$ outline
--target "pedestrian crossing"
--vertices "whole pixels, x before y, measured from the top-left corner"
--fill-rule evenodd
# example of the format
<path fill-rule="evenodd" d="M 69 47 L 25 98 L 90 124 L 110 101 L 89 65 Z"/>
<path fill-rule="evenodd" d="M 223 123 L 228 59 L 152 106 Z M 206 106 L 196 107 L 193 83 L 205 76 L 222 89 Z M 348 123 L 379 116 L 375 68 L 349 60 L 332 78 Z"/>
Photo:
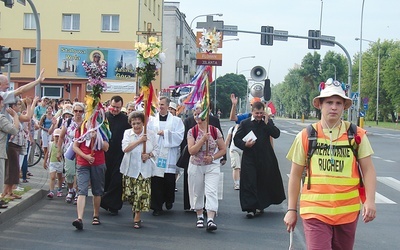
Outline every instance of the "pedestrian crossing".
<path fill-rule="evenodd" d="M 385 185 L 399 192 L 400 192 L 400 181 L 392 177 L 377 177 L 377 179 L 378 183 L 377 188 L 379 188 L 381 183 L 382 184 Z M 400 202 L 399 197 L 400 197 L 397 193 L 397 201 L 394 201 L 391 199 L 378 192 L 376 192 L 375 195 L 375 203 L 378 204 L 390 204 L 395 205 L 399 203 L 396 203 L 399 202 Z M 289 173 L 288 175 L 287 173 L 288 178 L 290 177 Z"/>

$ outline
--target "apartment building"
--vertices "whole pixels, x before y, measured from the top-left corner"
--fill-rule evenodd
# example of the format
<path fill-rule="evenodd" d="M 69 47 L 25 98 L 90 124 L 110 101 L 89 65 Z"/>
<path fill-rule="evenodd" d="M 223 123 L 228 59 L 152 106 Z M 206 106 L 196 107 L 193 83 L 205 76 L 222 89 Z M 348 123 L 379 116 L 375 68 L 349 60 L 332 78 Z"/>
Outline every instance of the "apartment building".
<path fill-rule="evenodd" d="M 126 101 L 131 100 L 138 91 L 135 72 L 136 58 L 136 53 L 133 49 L 135 41 L 145 41 L 146 37 L 142 35 L 137 35 L 137 31 L 143 31 L 162 32 L 163 8 L 164 1 L 160 0 L 56 0 L 41 0 L 34 2 L 40 22 L 40 68 L 46 68 L 46 78 L 40 89 L 41 95 L 49 96 L 56 99 L 60 97 L 73 99 L 78 98 L 81 102 L 90 89 L 87 85 L 87 79 L 82 66 L 82 61 L 93 61 L 94 55 L 100 55 L 101 59 L 106 61 L 108 66 L 105 80 L 109 86 L 107 90 L 101 98 L 105 100 L 116 94 L 120 94 Z M 24 6 L 16 2 L 12 8 L 0 7 L 0 44 L 21 52 L 20 63 L 20 72 L 11 74 L 11 87 L 16 88 L 31 81 L 35 78 L 37 62 L 37 38 L 39 34 L 33 10 L 28 4 Z M 162 89 L 160 78 L 154 82 L 156 90 Z M 25 95 L 32 96 L 36 93 L 32 90 Z M 70 88 L 70 92 L 65 91 L 68 84 Z"/>

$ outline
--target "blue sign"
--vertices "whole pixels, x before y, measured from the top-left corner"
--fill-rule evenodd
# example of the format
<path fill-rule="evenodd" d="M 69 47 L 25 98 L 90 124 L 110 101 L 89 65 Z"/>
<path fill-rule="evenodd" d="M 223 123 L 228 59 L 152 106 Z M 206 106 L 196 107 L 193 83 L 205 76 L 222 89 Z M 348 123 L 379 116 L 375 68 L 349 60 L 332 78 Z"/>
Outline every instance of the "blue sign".
<path fill-rule="evenodd" d="M 363 107 L 364 105 L 364 110 L 368 110 L 368 104 L 364 104 Z"/>
<path fill-rule="evenodd" d="M 365 117 L 365 112 L 361 111 L 358 113 L 360 113 L 360 117 Z"/>
<path fill-rule="evenodd" d="M 359 96 L 358 92 L 352 92 L 351 95 L 351 99 L 354 100 L 358 100 L 358 96 Z"/>

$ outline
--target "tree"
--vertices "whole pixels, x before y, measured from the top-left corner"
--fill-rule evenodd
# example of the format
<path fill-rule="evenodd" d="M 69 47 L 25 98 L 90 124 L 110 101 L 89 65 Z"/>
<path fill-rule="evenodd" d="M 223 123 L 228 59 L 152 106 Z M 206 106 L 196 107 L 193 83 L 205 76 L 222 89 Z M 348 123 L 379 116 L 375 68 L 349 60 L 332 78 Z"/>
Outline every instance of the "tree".
<path fill-rule="evenodd" d="M 216 106 L 217 110 L 220 109 L 222 113 L 222 117 L 228 117 L 231 109 L 231 105 L 230 96 L 232 92 L 238 97 L 243 99 L 241 100 L 245 100 L 246 95 L 247 91 L 246 86 L 247 88 L 247 82 L 246 78 L 242 75 L 238 75 L 233 73 L 230 73 L 217 78 L 217 96 L 216 100 L 217 100 Z M 214 101 L 214 82 L 210 86 L 210 98 Z M 216 113 L 216 111 L 213 112 Z"/>

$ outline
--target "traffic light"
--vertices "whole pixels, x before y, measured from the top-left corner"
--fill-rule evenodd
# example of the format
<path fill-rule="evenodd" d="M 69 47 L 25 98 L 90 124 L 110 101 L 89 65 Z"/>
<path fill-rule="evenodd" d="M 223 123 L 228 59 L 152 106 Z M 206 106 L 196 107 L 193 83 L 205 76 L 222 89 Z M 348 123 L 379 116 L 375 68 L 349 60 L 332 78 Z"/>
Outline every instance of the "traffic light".
<path fill-rule="evenodd" d="M 65 89 L 67 93 L 70 93 L 70 83 L 69 83 L 65 85 Z"/>
<path fill-rule="evenodd" d="M 311 39 L 309 38 L 308 41 L 308 48 L 311 49 L 320 49 L 321 47 L 321 40 Z M 319 37 L 321 36 L 320 30 L 309 30 L 308 33 L 308 37 Z"/>
<path fill-rule="evenodd" d="M 265 79 L 264 82 L 264 99 L 265 101 L 269 101 L 271 98 L 271 92 L 270 79 Z"/>
<path fill-rule="evenodd" d="M 273 44 L 273 38 L 274 38 L 273 34 L 261 34 L 261 45 L 267 45 L 272 46 Z M 274 33 L 274 27 L 272 26 L 261 26 L 261 32 L 272 33 Z"/>
<path fill-rule="evenodd" d="M 9 8 L 12 8 L 14 3 L 14 0 L 1 0 L 3 1 L 5 6 Z"/>
<path fill-rule="evenodd" d="M 0 45 L 0 67 L 5 65 L 6 64 L 11 62 L 12 58 L 8 56 L 8 57 L 5 56 L 10 53 L 11 53 L 12 49 L 7 47 L 5 47 Z"/>

